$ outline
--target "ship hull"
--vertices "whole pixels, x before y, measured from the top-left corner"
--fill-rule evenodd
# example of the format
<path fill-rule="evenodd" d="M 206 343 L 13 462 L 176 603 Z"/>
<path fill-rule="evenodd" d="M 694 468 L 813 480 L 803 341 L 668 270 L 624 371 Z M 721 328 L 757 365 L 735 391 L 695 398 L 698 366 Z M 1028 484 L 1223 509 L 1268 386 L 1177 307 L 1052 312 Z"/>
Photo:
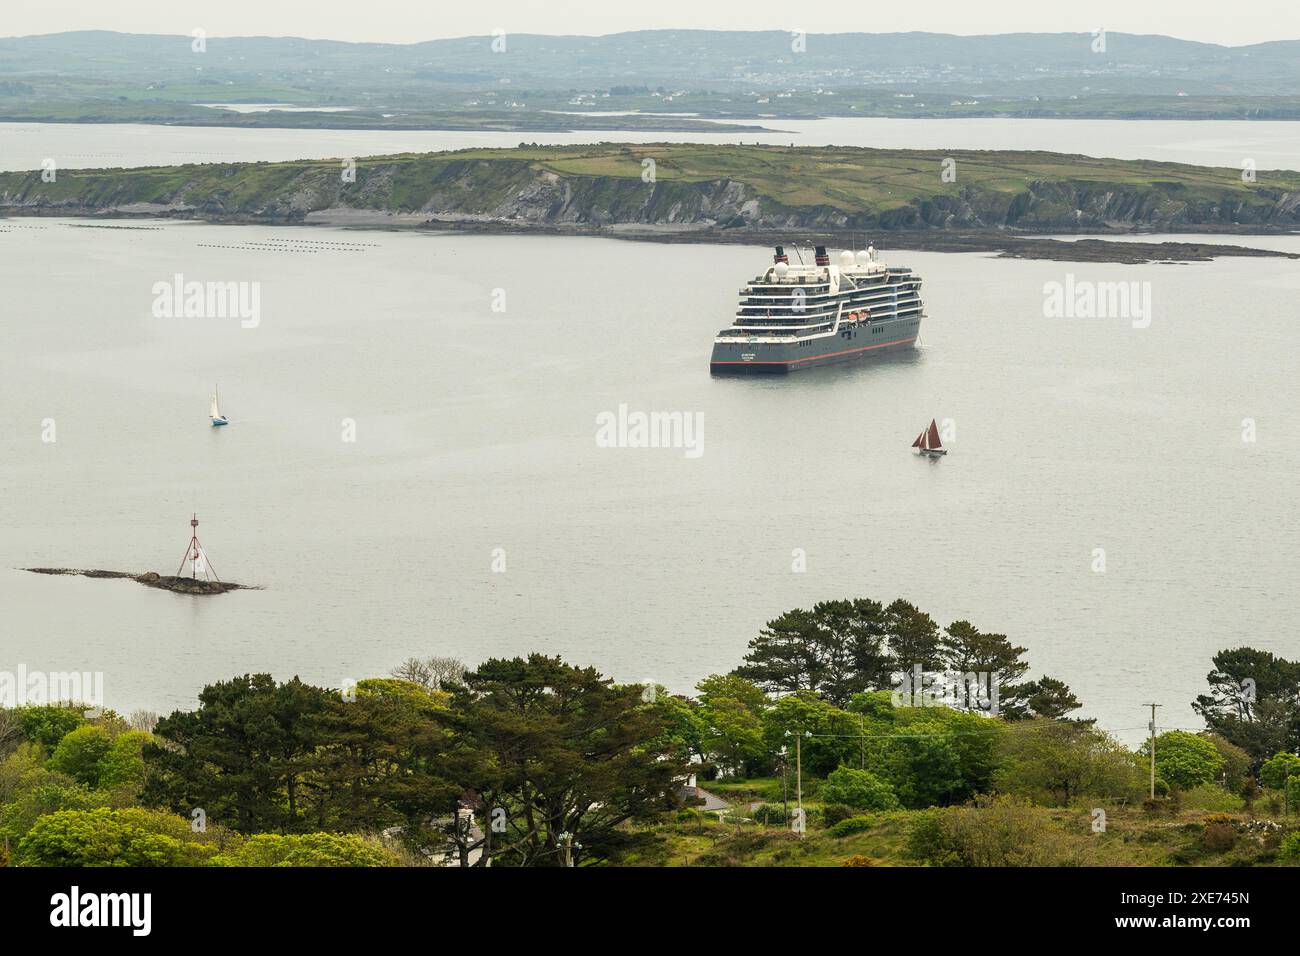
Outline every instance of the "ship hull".
<path fill-rule="evenodd" d="M 829 365 L 859 361 L 914 348 L 919 335 L 920 315 L 886 321 L 862 324 L 833 335 L 783 341 L 763 341 L 757 335 L 747 340 L 715 342 L 710 364 L 712 374 L 780 374 Z"/>

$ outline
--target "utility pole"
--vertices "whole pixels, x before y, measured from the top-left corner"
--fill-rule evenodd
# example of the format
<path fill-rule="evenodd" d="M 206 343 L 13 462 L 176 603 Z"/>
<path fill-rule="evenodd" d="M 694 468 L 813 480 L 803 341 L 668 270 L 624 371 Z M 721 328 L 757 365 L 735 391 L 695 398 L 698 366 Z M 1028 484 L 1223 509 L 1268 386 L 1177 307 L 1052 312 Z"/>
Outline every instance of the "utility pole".
<path fill-rule="evenodd" d="M 789 821 L 788 806 L 788 752 L 786 748 L 782 747 L 780 754 L 782 770 L 783 796 L 783 821 Z"/>
<path fill-rule="evenodd" d="M 802 792 L 801 783 L 801 735 L 796 735 L 796 751 L 797 781 L 796 790 L 798 811 L 801 823 L 803 822 Z"/>
<path fill-rule="evenodd" d="M 1156 708 L 1163 705 L 1155 703 L 1143 704 L 1151 708 L 1151 719 L 1149 725 L 1150 773 L 1150 799 L 1155 800 L 1155 766 L 1156 744 L 1156 726 L 1155 715 Z"/>
<path fill-rule="evenodd" d="M 860 769 L 865 770 L 865 737 L 864 716 L 859 713 L 860 734 L 859 732 L 860 746 Z"/>
<path fill-rule="evenodd" d="M 786 736 L 794 736 L 796 744 L 796 785 L 797 817 L 799 828 L 799 836 L 803 838 L 806 825 L 806 820 L 802 804 L 801 742 L 803 736 L 812 736 L 810 732 L 806 731 L 792 734 L 789 730 L 784 732 Z"/>

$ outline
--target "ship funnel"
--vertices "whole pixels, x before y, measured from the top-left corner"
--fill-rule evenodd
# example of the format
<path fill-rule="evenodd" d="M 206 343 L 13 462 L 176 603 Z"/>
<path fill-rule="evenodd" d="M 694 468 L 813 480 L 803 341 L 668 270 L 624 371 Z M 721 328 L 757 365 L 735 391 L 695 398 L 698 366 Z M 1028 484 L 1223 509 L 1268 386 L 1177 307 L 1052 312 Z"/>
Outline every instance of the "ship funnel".
<path fill-rule="evenodd" d="M 789 260 L 787 255 L 784 252 L 783 247 L 779 245 L 775 247 L 774 263 L 778 264 L 783 263 L 788 264 Z"/>
<path fill-rule="evenodd" d="M 825 246 L 819 245 L 815 247 L 815 264 L 818 266 L 830 266 L 830 259 Z"/>

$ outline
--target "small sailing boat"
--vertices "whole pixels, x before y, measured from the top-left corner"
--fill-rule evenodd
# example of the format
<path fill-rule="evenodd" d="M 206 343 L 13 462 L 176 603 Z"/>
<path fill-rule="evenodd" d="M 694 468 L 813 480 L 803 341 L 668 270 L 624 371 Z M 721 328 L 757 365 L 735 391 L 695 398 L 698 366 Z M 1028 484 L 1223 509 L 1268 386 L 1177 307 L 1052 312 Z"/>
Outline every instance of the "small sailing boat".
<path fill-rule="evenodd" d="M 221 412 L 219 401 L 219 392 L 214 384 L 214 392 L 211 399 L 210 412 L 211 425 L 214 427 L 228 425 L 229 421 Z"/>
<path fill-rule="evenodd" d="M 936 458 L 947 454 L 947 450 L 942 448 L 936 420 L 932 419 L 928 429 L 922 431 L 910 447 L 917 448 L 918 454 L 932 458 Z"/>

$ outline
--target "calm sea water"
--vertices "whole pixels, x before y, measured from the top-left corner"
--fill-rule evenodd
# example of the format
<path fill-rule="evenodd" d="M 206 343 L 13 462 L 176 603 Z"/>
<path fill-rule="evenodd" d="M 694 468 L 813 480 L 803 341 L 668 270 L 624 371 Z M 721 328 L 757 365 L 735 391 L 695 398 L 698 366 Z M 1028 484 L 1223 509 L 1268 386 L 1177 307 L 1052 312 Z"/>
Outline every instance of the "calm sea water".
<path fill-rule="evenodd" d="M 649 142 L 752 143 L 934 149 L 1013 149 L 1042 150 L 1126 159 L 1145 159 L 1239 168 L 1246 158 L 1254 161 L 1257 169 L 1295 169 L 1300 163 L 1300 122 L 1050 120 L 833 118 L 816 120 L 763 120 L 748 124 L 770 127 L 774 132 L 688 133 L 625 131 L 540 132 L 305 130 L 158 126 L 119 124 L 64 124 L 0 123 L 0 170 L 40 168 L 46 158 L 54 159 L 60 168 L 92 168 L 213 162 L 280 161 L 518 145 L 521 141 L 563 145 L 597 142 Z"/>
<path fill-rule="evenodd" d="M 0 222 L 0 669 L 103 671 L 108 706 L 162 710 L 191 705 L 203 683 L 252 670 L 328 684 L 386 672 L 409 655 L 448 654 L 468 660 L 545 650 L 629 681 L 655 679 L 677 692 L 740 662 L 750 637 L 781 610 L 839 596 L 906 597 L 946 622 L 963 617 L 1027 646 L 1034 670 L 1065 678 L 1102 722 L 1129 740 L 1142 736 L 1144 701 L 1163 701 L 1162 721 L 1188 727 L 1214 651 L 1245 643 L 1295 657 L 1300 543 L 1296 505 L 1300 269 L 1290 260 L 1233 260 L 1187 265 L 1084 265 L 882 250 L 891 263 L 912 266 L 925 277 L 923 348 L 894 359 L 763 380 L 711 379 L 707 365 L 712 334 L 729 322 L 738 285 L 770 262 L 766 248 L 133 222 L 118 230 L 50 220 Z M 265 589 L 200 600 L 117 581 L 43 577 L 12 569 L 40 565 L 174 572 L 187 545 L 191 511 L 218 573 Z M 155 319 L 152 285 L 181 273 L 187 280 L 260 282 L 260 326 L 241 329 L 239 319 Z M 1151 282 L 1152 322 L 1044 318 L 1044 283 L 1075 280 Z M 701 414 L 704 451 L 597 447 L 596 418 L 619 408 Z M 933 415 L 957 430 L 947 460 L 919 461 L 907 446 Z M 233 424 L 212 430 L 205 414 L 216 381 Z M 794 549 L 807 553 L 807 571 L 791 572 Z M 1242 441 L 1245 418 L 1257 423 L 1257 442 Z M 56 442 L 42 442 L 44 420 L 54 419 Z M 355 420 L 356 442 L 343 442 L 344 419 Z"/>

